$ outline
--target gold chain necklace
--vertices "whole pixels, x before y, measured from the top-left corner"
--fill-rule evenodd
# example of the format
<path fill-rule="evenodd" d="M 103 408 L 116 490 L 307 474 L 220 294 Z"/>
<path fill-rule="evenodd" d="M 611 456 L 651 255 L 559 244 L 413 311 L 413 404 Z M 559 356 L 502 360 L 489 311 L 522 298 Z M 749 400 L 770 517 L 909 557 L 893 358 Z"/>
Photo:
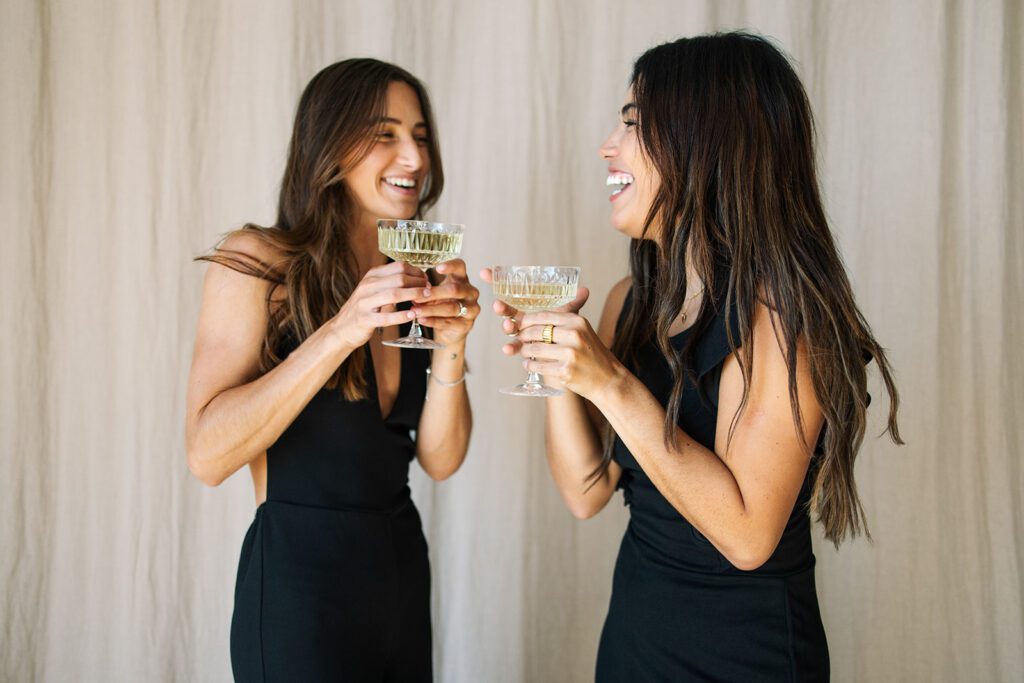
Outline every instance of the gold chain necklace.
<path fill-rule="evenodd" d="M 685 323 L 687 319 L 687 315 L 685 310 L 688 303 L 698 296 L 704 292 L 703 286 L 702 288 L 684 300 L 683 309 L 680 315 L 680 320 Z"/>

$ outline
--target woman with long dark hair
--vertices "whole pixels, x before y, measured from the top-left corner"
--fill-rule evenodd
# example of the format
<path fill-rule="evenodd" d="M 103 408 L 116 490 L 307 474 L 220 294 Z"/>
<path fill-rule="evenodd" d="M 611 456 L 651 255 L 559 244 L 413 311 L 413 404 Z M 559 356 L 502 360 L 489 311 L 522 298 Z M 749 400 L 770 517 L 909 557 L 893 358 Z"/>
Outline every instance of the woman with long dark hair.
<path fill-rule="evenodd" d="M 888 434 L 900 444 L 896 417 L 898 398 L 886 356 L 857 307 L 822 206 L 815 166 L 811 109 L 801 83 L 785 57 L 765 39 L 741 32 L 683 39 L 650 49 L 636 61 L 620 122 L 599 150 L 609 166 L 613 225 L 631 238 L 630 275 L 611 290 L 597 332 L 578 312 L 588 293 L 560 312 L 524 315 L 497 302 L 507 332 L 519 334 L 503 351 L 523 354 L 525 366 L 570 390 L 547 401 L 548 460 L 554 478 L 573 515 L 585 519 L 603 509 L 616 489 L 622 489 L 631 517 L 617 559 L 610 605 L 596 661 L 598 681 L 709 680 L 826 680 L 829 676 L 828 652 L 815 591 L 810 529 L 812 514 L 833 543 L 867 530 L 853 475 L 854 460 L 863 438 L 868 397 L 865 362 L 874 359 L 889 395 Z"/>
<path fill-rule="evenodd" d="M 189 468 L 203 482 L 214 486 L 247 464 L 252 475 L 258 508 L 241 550 L 231 631 L 231 659 L 237 681 L 431 680 L 430 580 L 426 543 L 407 483 L 410 461 L 415 457 L 429 476 L 440 481 L 456 471 L 465 457 L 471 426 L 470 406 L 463 381 L 465 340 L 479 311 L 476 289 L 468 282 L 462 260 L 447 261 L 436 269 L 443 280 L 432 284 L 421 271 L 402 263 L 391 263 L 378 251 L 376 218 L 416 218 L 442 193 L 443 175 L 435 126 L 426 90 L 416 78 L 398 67 L 372 59 L 351 59 L 326 67 L 311 80 L 300 98 L 280 194 L 277 223 L 270 228 L 248 225 L 228 236 L 209 257 L 188 393 L 186 436 Z M 382 345 L 405 332 L 415 315 L 445 347 L 431 355 Z"/>

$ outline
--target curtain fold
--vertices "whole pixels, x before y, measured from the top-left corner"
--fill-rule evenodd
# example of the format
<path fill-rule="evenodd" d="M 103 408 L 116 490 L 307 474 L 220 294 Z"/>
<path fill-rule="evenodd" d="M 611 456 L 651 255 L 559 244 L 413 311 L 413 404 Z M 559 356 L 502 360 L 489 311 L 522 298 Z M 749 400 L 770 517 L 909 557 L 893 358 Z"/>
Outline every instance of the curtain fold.
<path fill-rule="evenodd" d="M 596 323 L 608 289 L 627 272 L 627 242 L 610 227 L 599 144 L 614 125 L 634 57 L 659 41 L 721 29 L 745 28 L 772 36 L 794 58 L 815 110 L 825 203 L 862 308 L 898 372 L 905 448 L 879 438 L 886 408 L 879 382 L 856 474 L 874 540 L 849 542 L 837 551 L 817 537 L 818 583 L 835 680 L 1016 681 L 1024 667 L 1024 426 L 1024 360 L 1024 306 L 1024 10 L 1019 0 L 869 2 L 470 2 L 466 0 L 290 3 L 6 0 L 0 4 L 0 201 L 5 213 L 0 279 L 0 681 L 229 681 L 228 634 L 237 557 L 254 509 L 249 475 L 241 471 L 215 490 L 200 485 L 187 471 L 183 447 L 184 395 L 204 269 L 190 260 L 243 222 L 271 223 L 298 93 L 318 68 L 344 57 L 373 56 L 396 62 L 426 81 L 438 118 L 448 186 L 432 217 L 466 224 L 465 253 L 472 274 L 487 264 L 537 262 L 581 265 L 592 296 L 584 311 Z M 485 288 L 482 315 L 467 350 L 476 426 L 467 463 L 452 479 L 437 485 L 416 471 L 411 480 L 432 552 L 436 677 L 438 681 L 592 681 L 597 643 L 609 597 L 613 564 L 627 515 L 618 494 L 599 516 L 583 523 L 571 519 L 550 479 L 543 453 L 543 405 L 497 394 L 522 373 L 519 364 L 499 353 L 502 337 Z"/>

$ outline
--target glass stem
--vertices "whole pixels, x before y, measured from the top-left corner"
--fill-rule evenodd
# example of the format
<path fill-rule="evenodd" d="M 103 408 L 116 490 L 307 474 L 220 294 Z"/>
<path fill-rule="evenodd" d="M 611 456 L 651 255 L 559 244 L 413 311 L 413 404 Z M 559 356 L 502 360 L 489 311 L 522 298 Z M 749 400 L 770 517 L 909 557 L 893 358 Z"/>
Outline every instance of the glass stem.
<path fill-rule="evenodd" d="M 421 327 L 418 321 L 418 317 L 414 317 L 410 327 L 409 338 L 422 338 L 423 336 Z M 420 268 L 421 271 L 429 284 L 429 276 L 426 269 Z"/>
<path fill-rule="evenodd" d="M 529 385 L 534 385 L 538 386 L 541 385 L 541 379 L 539 373 L 535 372 L 528 372 L 528 378 L 526 384 Z"/>
<path fill-rule="evenodd" d="M 422 338 L 422 331 L 417 318 L 414 318 L 410 328 L 409 337 L 416 338 Z"/>

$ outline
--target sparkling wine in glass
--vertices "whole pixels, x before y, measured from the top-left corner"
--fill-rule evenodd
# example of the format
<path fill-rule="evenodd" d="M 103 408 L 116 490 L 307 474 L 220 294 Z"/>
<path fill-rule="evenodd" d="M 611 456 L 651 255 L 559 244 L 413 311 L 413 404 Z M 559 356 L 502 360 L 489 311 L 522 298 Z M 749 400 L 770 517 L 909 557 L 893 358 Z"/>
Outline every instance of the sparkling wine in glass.
<path fill-rule="evenodd" d="M 580 271 L 580 267 L 542 266 L 495 266 L 493 270 L 492 284 L 495 297 L 520 311 L 527 312 L 538 312 L 558 308 L 573 301 L 576 297 Z M 515 386 L 501 389 L 501 393 L 519 396 L 545 397 L 562 395 L 564 391 L 541 384 L 539 373 L 529 372 L 526 382 Z"/>
<path fill-rule="evenodd" d="M 424 271 L 446 261 L 456 258 L 461 252 L 463 233 L 463 225 L 430 222 L 417 220 L 379 219 L 377 223 L 379 251 L 396 261 L 405 262 Z M 394 340 L 384 341 L 383 345 L 421 349 L 434 349 L 443 348 L 442 344 L 424 336 L 418 321 L 414 318 L 408 335 Z"/>

